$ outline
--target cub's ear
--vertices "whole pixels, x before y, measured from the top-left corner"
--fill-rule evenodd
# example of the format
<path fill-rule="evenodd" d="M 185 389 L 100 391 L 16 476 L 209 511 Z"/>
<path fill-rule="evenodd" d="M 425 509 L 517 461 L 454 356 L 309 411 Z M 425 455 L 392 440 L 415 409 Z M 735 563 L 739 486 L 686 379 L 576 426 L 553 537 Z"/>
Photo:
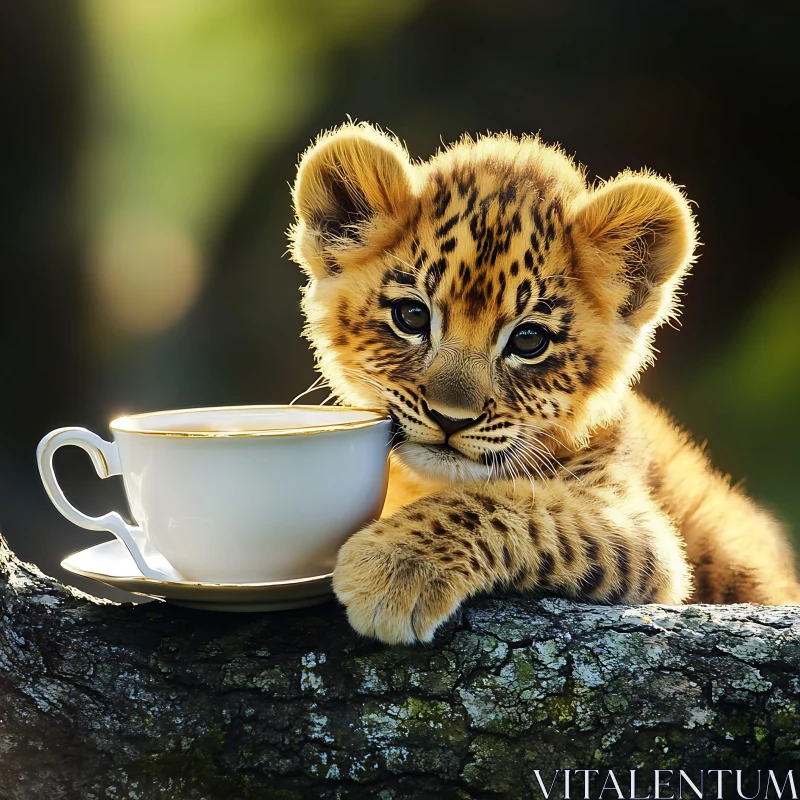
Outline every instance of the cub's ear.
<path fill-rule="evenodd" d="M 696 226 L 687 200 L 677 187 L 667 180 L 647 173 L 626 172 L 590 194 L 575 219 L 575 230 L 581 232 L 589 246 L 582 259 L 584 276 L 602 305 L 617 312 L 628 323 L 638 328 L 657 326 L 674 312 L 678 289 L 692 262 L 696 244 Z"/>
<path fill-rule="evenodd" d="M 348 124 L 319 138 L 301 157 L 293 192 L 296 223 L 289 231 L 293 257 L 310 275 L 318 277 L 335 274 L 363 260 L 383 248 L 390 247 L 401 231 L 414 206 L 413 171 L 407 152 L 397 140 L 366 124 Z"/>

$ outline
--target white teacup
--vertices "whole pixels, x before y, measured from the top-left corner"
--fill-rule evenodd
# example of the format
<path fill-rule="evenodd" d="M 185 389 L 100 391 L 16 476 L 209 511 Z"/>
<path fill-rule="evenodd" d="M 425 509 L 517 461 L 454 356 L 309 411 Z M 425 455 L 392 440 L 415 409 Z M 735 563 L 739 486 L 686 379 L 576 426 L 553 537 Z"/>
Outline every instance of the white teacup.
<path fill-rule="evenodd" d="M 40 474 L 51 501 L 66 518 L 85 529 L 110 531 L 126 546 L 143 576 L 155 579 L 223 583 L 256 583 L 316 576 L 332 572 L 339 546 L 355 531 L 380 515 L 387 487 L 390 420 L 378 412 L 352 408 L 316 406 L 247 406 L 166 411 L 122 417 L 111 422 L 112 443 L 83 428 L 61 428 L 42 438 L 37 451 Z M 135 526 L 129 526 L 116 511 L 93 519 L 70 505 L 58 484 L 52 466 L 53 453 L 63 445 L 75 445 L 88 452 L 101 479 L 121 473 Z"/>

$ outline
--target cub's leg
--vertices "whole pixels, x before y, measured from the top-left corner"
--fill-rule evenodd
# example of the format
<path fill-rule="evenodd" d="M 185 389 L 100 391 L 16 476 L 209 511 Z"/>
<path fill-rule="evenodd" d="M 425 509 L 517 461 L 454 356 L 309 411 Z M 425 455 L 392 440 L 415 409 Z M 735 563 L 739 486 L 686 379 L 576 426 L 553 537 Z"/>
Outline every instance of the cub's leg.
<path fill-rule="evenodd" d="M 715 485 L 708 479 L 708 489 L 700 501 L 690 506 L 679 519 L 681 532 L 685 539 L 687 556 L 694 568 L 694 591 L 688 602 L 709 603 L 753 603 L 775 605 L 800 604 L 800 590 L 795 571 L 795 554 L 781 525 L 767 512 L 736 488 L 729 487 L 726 482 L 713 475 Z"/>
<path fill-rule="evenodd" d="M 691 593 L 691 581 L 679 540 L 669 520 L 644 495 L 621 498 L 619 491 L 554 480 L 536 487 L 535 499 L 520 494 L 506 483 L 455 489 L 419 500 L 357 533 L 341 547 L 332 583 L 338 598 L 346 607 L 350 622 L 358 632 L 392 643 L 430 640 L 438 626 L 451 615 L 466 597 L 500 584 L 526 590 L 540 589 L 598 603 L 680 603 Z"/>
<path fill-rule="evenodd" d="M 702 603 L 723 603 L 800 604 L 800 587 L 795 569 L 796 557 L 783 526 L 768 512 L 747 496 L 739 486 L 730 486 L 730 478 L 719 473 L 709 461 L 707 455 L 658 408 L 635 397 L 629 407 L 629 421 L 634 427 L 631 438 L 644 442 L 649 459 L 646 472 L 646 481 L 654 498 L 674 522 L 686 544 L 686 556 L 694 568 L 694 591 L 687 601 Z"/>

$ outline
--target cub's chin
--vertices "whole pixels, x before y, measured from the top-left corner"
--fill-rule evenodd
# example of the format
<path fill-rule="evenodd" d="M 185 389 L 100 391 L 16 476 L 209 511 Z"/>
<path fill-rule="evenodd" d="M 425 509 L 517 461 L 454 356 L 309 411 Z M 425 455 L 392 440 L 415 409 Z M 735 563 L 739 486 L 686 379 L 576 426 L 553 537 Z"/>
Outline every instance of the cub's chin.
<path fill-rule="evenodd" d="M 487 480 L 490 476 L 489 467 L 476 462 L 449 446 L 424 444 L 406 441 L 393 451 L 401 464 L 420 477 L 451 483 L 464 483 L 479 480 Z"/>

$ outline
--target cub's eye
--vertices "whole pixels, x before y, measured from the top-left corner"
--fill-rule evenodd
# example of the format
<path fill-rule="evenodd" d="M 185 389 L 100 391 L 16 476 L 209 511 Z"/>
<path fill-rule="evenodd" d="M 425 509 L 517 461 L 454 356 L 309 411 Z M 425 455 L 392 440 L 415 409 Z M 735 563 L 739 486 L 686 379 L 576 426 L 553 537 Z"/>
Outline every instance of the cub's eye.
<path fill-rule="evenodd" d="M 401 331 L 413 335 L 425 334 L 429 331 L 430 323 L 430 312 L 426 305 L 417 299 L 405 298 L 394 302 L 392 306 L 392 317 L 395 324 Z"/>
<path fill-rule="evenodd" d="M 549 333 L 541 326 L 531 323 L 525 323 L 516 328 L 509 339 L 507 348 L 508 352 L 526 359 L 530 359 L 542 354 L 547 348 L 549 341 Z"/>

